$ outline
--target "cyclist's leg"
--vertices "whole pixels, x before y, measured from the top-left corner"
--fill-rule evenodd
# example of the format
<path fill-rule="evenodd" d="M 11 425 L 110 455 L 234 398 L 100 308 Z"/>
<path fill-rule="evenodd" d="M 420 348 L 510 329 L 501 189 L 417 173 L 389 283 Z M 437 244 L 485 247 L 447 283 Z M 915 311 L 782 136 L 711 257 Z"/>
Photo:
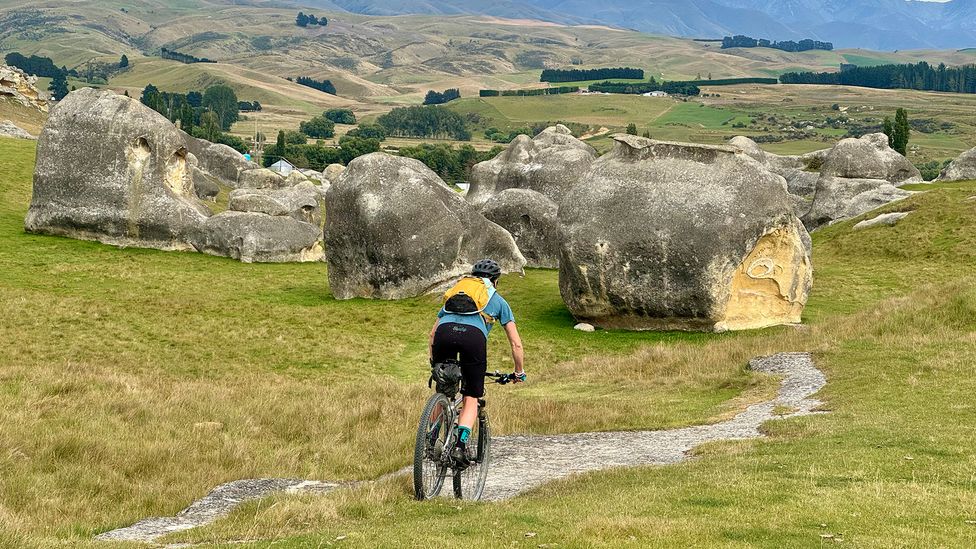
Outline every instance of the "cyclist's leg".
<path fill-rule="evenodd" d="M 482 331 L 477 328 L 471 327 L 464 336 L 464 343 L 460 361 L 464 378 L 462 393 L 465 401 L 459 421 L 459 425 L 466 428 L 470 431 L 477 420 L 478 400 L 484 396 L 485 374 L 487 370 L 487 341 Z"/>

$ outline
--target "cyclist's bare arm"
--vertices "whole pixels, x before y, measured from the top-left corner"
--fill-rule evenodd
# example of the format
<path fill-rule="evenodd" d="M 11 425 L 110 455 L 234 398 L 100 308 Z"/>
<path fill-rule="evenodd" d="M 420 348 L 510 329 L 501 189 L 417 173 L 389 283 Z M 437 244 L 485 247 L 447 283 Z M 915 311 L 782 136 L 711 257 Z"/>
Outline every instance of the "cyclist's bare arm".
<path fill-rule="evenodd" d="M 509 322 L 510 323 L 503 325 L 511 347 L 513 361 L 515 365 L 514 372 L 518 374 L 524 373 L 524 354 L 522 342 L 515 322 Z"/>

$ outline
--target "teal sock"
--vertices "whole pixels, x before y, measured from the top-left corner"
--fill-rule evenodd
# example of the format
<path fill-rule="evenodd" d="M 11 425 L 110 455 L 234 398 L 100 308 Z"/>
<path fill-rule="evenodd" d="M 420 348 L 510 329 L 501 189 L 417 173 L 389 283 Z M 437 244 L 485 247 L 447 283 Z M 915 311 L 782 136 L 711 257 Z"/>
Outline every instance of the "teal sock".
<path fill-rule="evenodd" d="M 468 441 L 471 433 L 471 429 L 467 427 L 463 426 L 458 426 L 458 441 L 462 444 L 466 444 Z"/>

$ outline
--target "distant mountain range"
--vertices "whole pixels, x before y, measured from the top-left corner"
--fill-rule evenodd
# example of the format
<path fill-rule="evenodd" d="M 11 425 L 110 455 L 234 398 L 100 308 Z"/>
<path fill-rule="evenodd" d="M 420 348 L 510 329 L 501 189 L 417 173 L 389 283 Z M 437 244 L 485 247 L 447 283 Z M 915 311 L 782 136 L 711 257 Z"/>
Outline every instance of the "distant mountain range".
<path fill-rule="evenodd" d="M 599 23 L 651 33 L 700 38 L 720 38 L 725 35 L 740 34 L 776 40 L 809 38 L 833 42 L 838 49 L 854 47 L 884 50 L 935 48 L 939 49 L 976 47 L 976 0 L 952 0 L 948 2 L 930 2 L 915 0 L 519 0 L 299 0 L 299 4 L 371 15 L 435 14 L 478 14 L 512 18 L 525 18 L 564 23 Z"/>

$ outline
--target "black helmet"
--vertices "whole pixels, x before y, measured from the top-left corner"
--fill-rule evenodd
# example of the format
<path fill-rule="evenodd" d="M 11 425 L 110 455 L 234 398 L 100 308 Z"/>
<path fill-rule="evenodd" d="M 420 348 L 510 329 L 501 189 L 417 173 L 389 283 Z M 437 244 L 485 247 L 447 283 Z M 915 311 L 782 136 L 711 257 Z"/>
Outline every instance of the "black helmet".
<path fill-rule="evenodd" d="M 501 268 L 498 263 L 491 259 L 482 259 L 475 264 L 472 270 L 473 275 L 491 279 L 497 279 L 501 274 Z"/>

